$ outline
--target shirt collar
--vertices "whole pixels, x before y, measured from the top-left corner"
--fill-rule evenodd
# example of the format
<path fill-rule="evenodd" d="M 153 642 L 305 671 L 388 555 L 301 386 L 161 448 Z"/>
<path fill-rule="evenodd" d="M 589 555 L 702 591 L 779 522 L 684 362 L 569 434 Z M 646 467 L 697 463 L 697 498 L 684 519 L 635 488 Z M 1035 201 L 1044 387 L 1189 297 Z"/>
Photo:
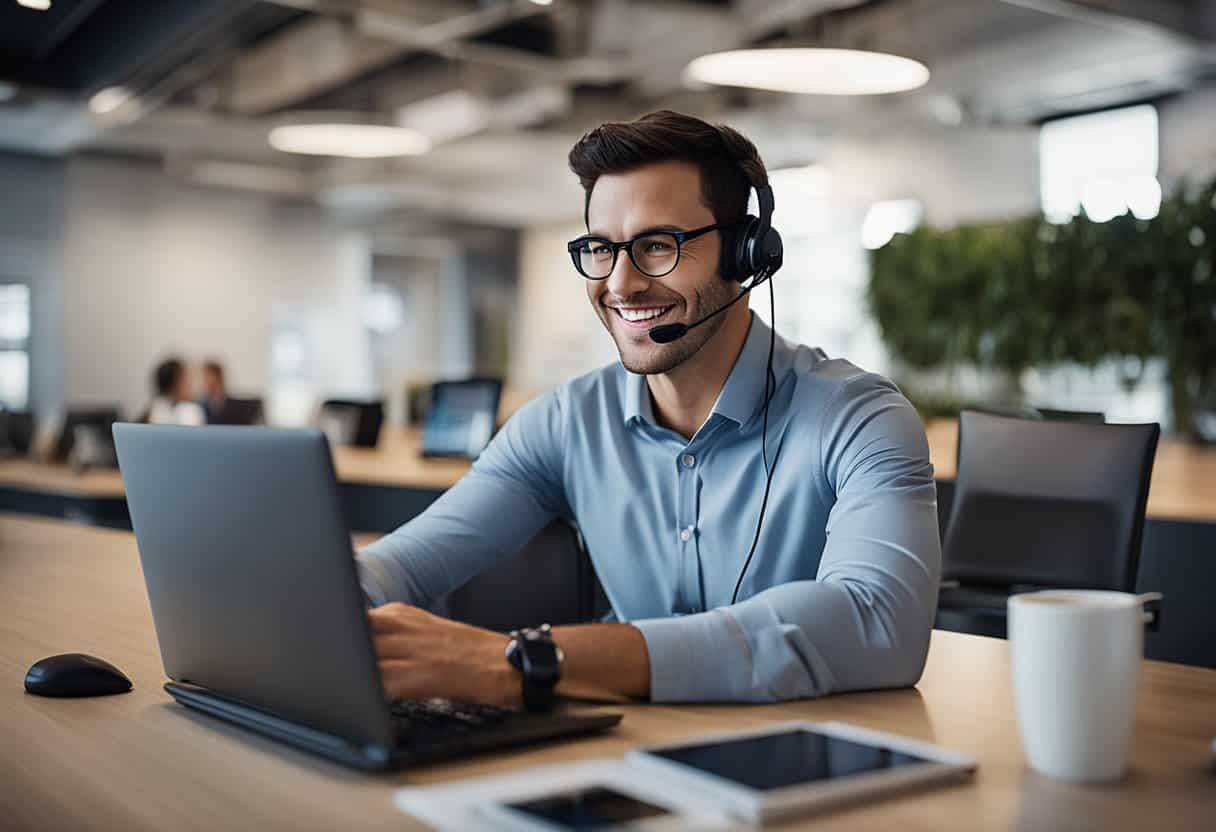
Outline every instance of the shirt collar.
<path fill-rule="evenodd" d="M 767 369 L 770 327 L 752 312 L 750 327 L 742 349 L 711 412 L 731 420 L 741 427 L 747 424 L 753 416 L 761 410 L 764 404 L 765 380 Z"/>
<path fill-rule="evenodd" d="M 743 347 L 711 412 L 732 420 L 742 428 L 763 405 L 770 328 L 753 313 Z M 624 411 L 624 421 L 627 426 L 636 420 L 654 423 L 652 403 L 645 376 L 626 371 Z"/>

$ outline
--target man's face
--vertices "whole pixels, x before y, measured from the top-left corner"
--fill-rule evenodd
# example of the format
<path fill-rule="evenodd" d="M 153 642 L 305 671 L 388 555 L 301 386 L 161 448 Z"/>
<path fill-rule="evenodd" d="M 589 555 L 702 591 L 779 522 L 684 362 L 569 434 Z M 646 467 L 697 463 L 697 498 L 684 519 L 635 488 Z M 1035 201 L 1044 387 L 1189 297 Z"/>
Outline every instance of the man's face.
<path fill-rule="evenodd" d="M 667 373 L 693 355 L 724 325 L 724 315 L 714 318 L 670 344 L 657 344 L 648 337 L 648 331 L 655 326 L 680 322 L 690 324 L 729 301 L 738 292 L 734 284 L 719 277 L 720 232 L 711 232 L 682 244 L 678 265 L 672 272 L 656 280 L 637 271 L 625 250 L 620 251 L 614 269 L 605 280 L 585 280 L 589 300 L 615 342 L 623 365 L 632 372 L 642 374 Z M 588 207 L 588 233 L 616 241 L 626 240 L 648 230 L 692 230 L 715 223 L 714 215 L 703 202 L 699 168 L 690 163 L 673 161 L 648 165 L 629 172 L 601 176 L 594 185 Z"/>
<path fill-rule="evenodd" d="M 213 399 L 221 398 L 224 394 L 224 384 L 219 374 L 209 368 L 204 368 L 202 376 L 203 382 L 203 393 L 206 398 Z"/>

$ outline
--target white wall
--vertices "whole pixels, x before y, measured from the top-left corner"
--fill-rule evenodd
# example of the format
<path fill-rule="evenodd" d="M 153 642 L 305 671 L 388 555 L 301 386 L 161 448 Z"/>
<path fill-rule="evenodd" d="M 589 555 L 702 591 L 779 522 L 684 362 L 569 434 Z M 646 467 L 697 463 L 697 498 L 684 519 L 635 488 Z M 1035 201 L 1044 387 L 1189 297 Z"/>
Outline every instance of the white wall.
<path fill-rule="evenodd" d="M 580 220 L 534 228 L 523 231 L 520 249 L 518 324 L 514 328 L 510 386 L 533 392 L 543 391 L 563 381 L 617 360 L 618 356 L 612 341 L 587 299 L 583 278 L 575 271 L 565 247 L 567 242 L 586 232 Z M 581 213 L 581 202 L 574 206 L 574 213 Z"/>
<path fill-rule="evenodd" d="M 1159 178 L 1165 188 L 1171 188 L 1184 178 L 1194 181 L 1207 181 L 1216 175 L 1216 115 L 1216 83 L 1165 102 L 1159 107 L 1160 152 Z"/>
<path fill-rule="evenodd" d="M 845 136 L 832 142 L 824 162 L 833 174 L 838 196 L 851 205 L 866 206 L 880 200 L 916 198 L 924 205 L 926 223 L 947 227 L 962 223 L 995 220 L 1036 212 L 1039 206 L 1037 149 L 1038 129 L 1028 127 L 963 128 L 908 131 L 877 136 Z"/>
<path fill-rule="evenodd" d="M 295 316 L 308 343 L 306 376 L 318 393 L 367 393 L 374 387 L 369 342 L 360 320 L 360 306 L 371 263 L 362 236 L 329 226 L 316 207 L 279 202 L 259 195 L 188 185 L 166 177 L 155 166 L 109 159 L 79 158 L 67 162 L 63 232 L 63 287 L 64 401 L 70 404 L 118 402 L 131 417 L 149 400 L 150 373 L 156 361 L 173 352 L 193 361 L 214 356 L 227 363 L 233 392 L 267 393 L 271 386 L 269 363 L 271 322 L 274 314 Z"/>

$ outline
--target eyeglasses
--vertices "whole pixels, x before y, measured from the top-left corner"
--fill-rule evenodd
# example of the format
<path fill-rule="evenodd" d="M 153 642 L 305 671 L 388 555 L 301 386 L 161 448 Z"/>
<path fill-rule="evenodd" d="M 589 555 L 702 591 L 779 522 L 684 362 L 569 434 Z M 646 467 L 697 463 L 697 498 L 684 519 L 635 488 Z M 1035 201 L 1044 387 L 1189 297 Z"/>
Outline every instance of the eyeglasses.
<path fill-rule="evenodd" d="M 649 231 L 628 240 L 617 242 L 602 237 L 586 235 L 569 242 L 567 247 L 575 267 L 583 277 L 593 280 L 603 280 L 613 272 L 619 252 L 626 249 L 634 266 L 640 273 L 652 278 L 662 277 L 672 272 L 679 263 L 682 244 L 713 231 L 728 227 L 735 223 L 719 223 L 688 231 Z"/>

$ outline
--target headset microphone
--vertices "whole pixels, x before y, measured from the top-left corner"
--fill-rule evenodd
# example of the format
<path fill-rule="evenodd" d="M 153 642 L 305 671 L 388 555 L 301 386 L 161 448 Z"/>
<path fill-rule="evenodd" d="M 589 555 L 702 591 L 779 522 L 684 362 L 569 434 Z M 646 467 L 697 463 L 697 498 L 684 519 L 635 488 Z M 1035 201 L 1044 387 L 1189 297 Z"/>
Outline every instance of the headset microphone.
<path fill-rule="evenodd" d="M 746 287 L 727 303 L 691 324 L 676 323 L 657 326 L 650 329 L 647 333 L 653 342 L 661 344 L 670 343 L 684 336 L 687 332 L 723 312 L 745 296 L 756 286 L 768 277 L 768 273 L 762 272 Z"/>

